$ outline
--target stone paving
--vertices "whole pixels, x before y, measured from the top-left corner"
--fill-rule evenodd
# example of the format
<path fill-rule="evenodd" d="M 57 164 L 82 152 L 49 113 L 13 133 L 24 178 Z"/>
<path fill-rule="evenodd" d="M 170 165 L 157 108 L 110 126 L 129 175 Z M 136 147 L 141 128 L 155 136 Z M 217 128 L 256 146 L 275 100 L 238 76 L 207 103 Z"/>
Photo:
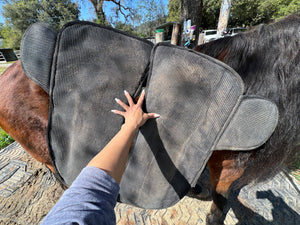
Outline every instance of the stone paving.
<path fill-rule="evenodd" d="M 39 224 L 43 218 L 57 201 L 64 191 L 63 188 L 48 169 L 28 155 L 18 143 L 14 143 L 4 149 L 0 150 L 0 224 Z M 224 224 L 231 225 L 237 224 L 240 225 L 271 225 L 275 224 L 286 225 L 300 225 L 300 196 L 299 192 L 300 186 L 298 182 L 284 173 L 280 173 L 271 180 L 255 185 L 248 185 L 238 190 L 231 191 L 229 198 L 229 203 L 223 213 L 224 220 Z M 117 224 L 146 224 L 144 225 L 161 224 L 165 225 L 172 224 L 180 225 L 191 224 L 206 224 L 206 216 L 209 211 L 211 203 L 210 188 L 207 181 L 208 174 L 207 169 L 198 183 L 202 188 L 206 200 L 200 200 L 200 195 L 191 194 L 185 197 L 178 203 L 172 207 L 166 209 L 156 210 L 145 210 L 121 203 L 118 203 L 115 209 Z"/>

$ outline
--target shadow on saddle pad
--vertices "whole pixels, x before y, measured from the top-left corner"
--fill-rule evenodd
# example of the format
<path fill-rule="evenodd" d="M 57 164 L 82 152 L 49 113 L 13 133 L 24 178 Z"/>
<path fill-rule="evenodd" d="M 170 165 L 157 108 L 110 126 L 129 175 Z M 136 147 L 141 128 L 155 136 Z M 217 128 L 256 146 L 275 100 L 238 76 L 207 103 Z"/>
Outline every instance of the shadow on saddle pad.
<path fill-rule="evenodd" d="M 150 120 L 140 129 L 133 144 L 126 169 L 120 185 L 120 198 L 122 202 L 145 208 L 166 208 L 178 202 L 196 182 L 209 158 L 214 150 L 246 150 L 255 149 L 267 141 L 277 125 L 278 113 L 276 105 L 266 99 L 256 96 L 244 96 L 244 85 L 238 74 L 226 65 L 210 57 L 184 48 L 162 43 L 154 46 L 151 42 L 129 35 L 114 29 L 101 26 L 88 22 L 73 22 L 67 24 L 58 32 L 45 23 L 38 23 L 29 27 L 23 37 L 21 59 L 23 68 L 28 77 L 39 84 L 50 96 L 50 108 L 47 140 L 54 167 L 62 182 L 69 186 L 87 163 L 104 147 L 120 128 L 123 122 L 122 118 L 111 113 L 110 110 L 116 108 L 114 98 L 123 96 L 123 90 L 128 90 L 134 97 L 138 96 L 143 84 L 146 84 L 145 111 L 160 113 L 161 117 L 155 120 Z"/>

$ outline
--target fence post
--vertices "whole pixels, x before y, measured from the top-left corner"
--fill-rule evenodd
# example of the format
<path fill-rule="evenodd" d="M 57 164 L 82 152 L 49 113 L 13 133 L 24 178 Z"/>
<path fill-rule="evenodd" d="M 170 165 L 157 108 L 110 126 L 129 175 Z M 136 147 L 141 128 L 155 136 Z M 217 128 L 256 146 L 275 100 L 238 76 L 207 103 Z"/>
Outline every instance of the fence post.
<path fill-rule="evenodd" d="M 175 23 L 173 24 L 172 35 L 171 40 L 171 44 L 176 45 L 178 44 L 179 37 L 180 31 L 180 25 L 179 23 Z"/>

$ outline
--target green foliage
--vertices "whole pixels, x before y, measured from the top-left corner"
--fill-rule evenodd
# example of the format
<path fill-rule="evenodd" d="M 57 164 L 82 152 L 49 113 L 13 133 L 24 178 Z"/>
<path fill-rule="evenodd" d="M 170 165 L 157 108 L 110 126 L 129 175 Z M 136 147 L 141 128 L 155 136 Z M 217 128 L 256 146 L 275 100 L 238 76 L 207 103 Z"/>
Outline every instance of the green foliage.
<path fill-rule="evenodd" d="M 167 22 L 171 21 L 174 22 L 179 22 L 180 20 L 181 1 L 182 0 L 169 0 L 168 5 L 168 15 Z"/>
<path fill-rule="evenodd" d="M 127 33 L 128 33 L 138 36 L 138 32 L 137 34 L 136 29 L 134 29 L 133 25 L 125 23 L 119 21 L 115 26 L 115 28 L 123 31 Z"/>
<path fill-rule="evenodd" d="M 3 15 L 6 20 L 4 27 L 3 26 L 1 30 L 1 34 L 4 39 L 3 47 L 10 48 L 19 49 L 20 45 L 21 38 L 27 27 L 36 22 L 44 22 L 48 23 L 57 29 L 61 28 L 65 23 L 73 20 L 78 19 L 79 14 L 79 10 L 77 5 L 71 2 L 71 0 L 8 0 L 3 7 Z"/>
<path fill-rule="evenodd" d="M 4 148 L 13 142 L 15 141 L 4 131 L 0 128 L 0 149 L 3 149 Z"/>
<path fill-rule="evenodd" d="M 281 7 L 280 8 L 277 15 L 276 14 L 276 18 L 280 18 L 291 14 L 294 13 L 298 12 L 299 14 L 300 10 L 300 1 L 298 0 L 291 0 L 290 3 Z"/>
<path fill-rule="evenodd" d="M 247 26 L 253 26 L 262 23 L 267 23 L 273 20 L 281 18 L 295 12 L 300 12 L 300 0 L 242 0 L 236 1 L 232 1 L 232 2 L 229 20 L 228 23 L 228 27 Z M 206 29 L 213 28 L 214 30 L 217 26 L 222 0 L 203 0 L 202 21 L 201 28 Z"/>
<path fill-rule="evenodd" d="M 278 19 L 288 15 L 296 12 L 300 12 L 300 4 L 299 0 L 263 0 L 265 1 L 260 1 L 259 8 L 259 19 L 264 20 Z"/>
<path fill-rule="evenodd" d="M 1 47 L 4 48 L 8 48 L 19 49 L 22 36 L 22 33 L 17 30 L 13 29 L 12 30 L 12 26 L 5 25 L 1 28 L 0 33 L 3 38 L 2 45 Z"/>
<path fill-rule="evenodd" d="M 29 25 L 38 21 L 38 13 L 41 7 L 40 6 L 39 1 L 35 0 L 12 0 L 7 3 L 7 4 L 3 6 L 3 12 L 2 14 L 6 20 L 6 24 L 11 26 L 16 30 L 22 33 L 26 30 Z"/>
<path fill-rule="evenodd" d="M 203 0 L 202 18 L 202 22 L 201 27 L 204 29 L 216 29 L 218 23 L 218 19 L 219 17 L 221 4 L 222 0 Z"/>
<path fill-rule="evenodd" d="M 78 6 L 74 3 L 71 2 L 71 0 L 40 0 L 40 2 L 42 9 L 39 14 L 38 17 L 38 21 L 42 21 L 51 24 L 54 28 L 59 29 L 65 24 L 68 22 L 78 19 L 80 11 L 79 12 Z"/>
<path fill-rule="evenodd" d="M 258 19 L 259 11 L 259 4 L 263 1 L 259 0 L 241 0 L 239 1 L 233 1 L 232 3 L 230 15 L 228 23 L 230 28 L 231 27 L 235 27 L 246 26 L 246 25 L 251 26 L 260 23 L 260 19 Z"/>

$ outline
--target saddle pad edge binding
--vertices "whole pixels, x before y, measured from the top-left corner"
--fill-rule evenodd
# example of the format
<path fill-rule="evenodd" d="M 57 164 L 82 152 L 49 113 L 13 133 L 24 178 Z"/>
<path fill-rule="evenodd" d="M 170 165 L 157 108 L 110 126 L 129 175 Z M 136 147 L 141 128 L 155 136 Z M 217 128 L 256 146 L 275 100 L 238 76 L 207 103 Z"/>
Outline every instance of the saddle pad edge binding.
<path fill-rule="evenodd" d="M 153 46 L 155 45 L 152 42 L 129 33 L 125 32 L 121 30 L 106 26 L 99 24 L 94 23 L 89 21 L 84 21 L 76 20 L 67 23 L 63 26 L 59 32 L 62 32 L 67 28 L 74 25 L 89 25 L 100 28 L 112 31 L 126 36 L 132 38 L 146 43 Z"/>
<path fill-rule="evenodd" d="M 57 68 L 57 64 L 60 38 L 61 38 L 62 30 L 60 30 L 57 36 L 55 50 L 54 50 L 52 66 L 50 79 L 49 96 L 49 112 L 48 117 L 47 136 L 47 141 L 48 149 L 53 167 L 55 171 L 55 174 L 61 182 L 61 183 L 67 187 L 69 187 L 62 176 L 61 175 L 57 167 L 57 165 L 55 159 L 55 155 L 52 147 L 51 140 L 52 139 L 51 132 L 52 127 L 50 126 L 52 123 L 52 115 L 54 107 L 53 101 L 53 91 L 55 84 L 55 73 Z"/>

